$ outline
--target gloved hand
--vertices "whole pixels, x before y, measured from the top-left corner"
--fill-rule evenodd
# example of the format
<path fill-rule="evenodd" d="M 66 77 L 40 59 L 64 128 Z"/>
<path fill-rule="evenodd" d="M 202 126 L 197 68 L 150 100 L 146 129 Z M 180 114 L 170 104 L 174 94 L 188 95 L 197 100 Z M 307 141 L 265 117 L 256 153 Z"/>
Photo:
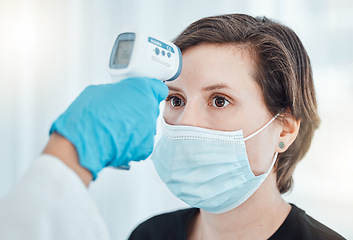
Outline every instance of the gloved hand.
<path fill-rule="evenodd" d="M 147 158 L 151 153 L 153 149 L 154 136 L 156 132 L 156 122 L 159 112 L 159 103 L 167 97 L 168 93 L 168 88 L 164 83 L 156 79 L 140 78 L 130 78 L 114 84 L 98 85 L 90 86 L 85 89 L 70 106 L 53 124 L 50 130 L 50 134 L 56 132 L 68 139 L 75 147 L 78 154 L 80 165 L 89 170 L 95 180 L 98 172 L 107 166 L 120 167 L 129 167 L 129 162 L 143 160 Z"/>

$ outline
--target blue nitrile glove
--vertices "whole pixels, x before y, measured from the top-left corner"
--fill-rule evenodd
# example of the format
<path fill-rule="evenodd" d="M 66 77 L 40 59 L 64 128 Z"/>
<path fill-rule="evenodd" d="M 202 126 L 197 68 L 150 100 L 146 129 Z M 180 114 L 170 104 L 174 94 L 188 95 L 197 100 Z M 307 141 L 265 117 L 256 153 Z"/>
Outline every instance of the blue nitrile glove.
<path fill-rule="evenodd" d="M 91 172 L 95 180 L 98 172 L 107 166 L 120 167 L 128 167 L 130 161 L 137 161 L 146 159 L 151 153 L 153 149 L 154 136 L 156 132 L 156 120 L 159 114 L 159 103 L 167 97 L 168 93 L 168 88 L 164 83 L 156 79 L 142 78 L 130 78 L 117 83 L 111 84 L 90 86 L 85 89 L 70 106 L 53 124 L 50 130 L 50 134 L 56 132 L 68 139 L 75 147 L 78 154 L 80 164 Z"/>

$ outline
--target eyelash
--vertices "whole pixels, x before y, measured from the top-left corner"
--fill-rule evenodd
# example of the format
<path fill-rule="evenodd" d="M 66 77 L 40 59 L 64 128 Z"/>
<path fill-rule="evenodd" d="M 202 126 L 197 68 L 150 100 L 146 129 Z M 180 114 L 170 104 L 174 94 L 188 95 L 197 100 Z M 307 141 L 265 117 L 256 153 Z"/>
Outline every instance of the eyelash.
<path fill-rule="evenodd" d="M 211 104 L 208 105 L 213 106 L 214 100 L 218 98 L 221 98 L 225 100 L 228 104 L 226 104 L 226 105 L 222 107 L 218 107 L 214 106 L 215 108 L 221 110 L 219 109 L 223 109 L 227 108 L 230 103 L 230 102 L 227 97 L 223 96 L 224 95 L 215 94 L 212 96 L 212 100 Z"/>
<path fill-rule="evenodd" d="M 215 94 L 211 97 L 212 99 L 211 103 L 207 104 L 210 106 L 212 106 L 219 110 L 227 108 L 230 103 L 231 103 L 228 99 L 228 98 L 222 95 L 216 94 Z M 175 108 L 181 107 L 186 105 L 185 104 L 186 104 L 182 97 L 175 95 L 169 95 L 165 100 L 166 102 L 170 102 L 171 101 L 175 98 L 179 98 L 184 104 L 185 105 L 179 106 L 171 106 Z M 217 107 L 212 104 L 214 104 L 214 100 L 218 98 L 222 98 L 223 99 L 228 103 L 225 106 L 221 107 Z"/>
<path fill-rule="evenodd" d="M 170 95 L 164 100 L 167 102 L 169 102 L 176 98 L 178 98 L 184 103 L 183 107 L 185 104 L 185 102 L 182 97 L 175 95 Z M 171 106 L 175 108 L 181 107 L 183 106 Z"/>

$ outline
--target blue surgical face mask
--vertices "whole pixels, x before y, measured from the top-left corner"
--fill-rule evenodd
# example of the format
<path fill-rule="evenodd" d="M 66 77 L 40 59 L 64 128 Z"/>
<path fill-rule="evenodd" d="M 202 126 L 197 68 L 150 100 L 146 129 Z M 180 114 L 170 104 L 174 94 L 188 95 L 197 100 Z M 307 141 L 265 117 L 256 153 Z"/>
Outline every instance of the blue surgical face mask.
<path fill-rule="evenodd" d="M 190 126 L 170 125 L 162 121 L 162 137 L 158 142 L 151 156 L 151 158 L 160 177 L 174 195 L 192 207 L 200 208 L 209 212 L 216 213 L 223 213 L 233 209 L 245 202 L 259 187 L 269 174 L 279 153 L 275 153 L 270 169 L 265 173 L 256 177 L 251 170 L 246 151 L 245 141 L 253 137 L 269 125 L 279 115 L 277 115 L 260 129 L 244 139 L 242 130 L 229 132 L 213 130 Z"/>

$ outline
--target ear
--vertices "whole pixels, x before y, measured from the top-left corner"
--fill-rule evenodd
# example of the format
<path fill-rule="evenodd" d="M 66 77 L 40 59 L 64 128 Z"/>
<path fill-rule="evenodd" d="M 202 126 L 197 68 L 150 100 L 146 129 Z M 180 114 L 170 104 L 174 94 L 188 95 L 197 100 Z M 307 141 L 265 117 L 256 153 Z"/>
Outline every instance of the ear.
<path fill-rule="evenodd" d="M 278 137 L 278 141 L 277 145 L 276 150 L 278 153 L 282 153 L 286 151 L 296 138 L 298 134 L 300 127 L 301 119 L 297 120 L 290 114 L 288 114 L 284 113 L 281 117 L 281 131 Z"/>

